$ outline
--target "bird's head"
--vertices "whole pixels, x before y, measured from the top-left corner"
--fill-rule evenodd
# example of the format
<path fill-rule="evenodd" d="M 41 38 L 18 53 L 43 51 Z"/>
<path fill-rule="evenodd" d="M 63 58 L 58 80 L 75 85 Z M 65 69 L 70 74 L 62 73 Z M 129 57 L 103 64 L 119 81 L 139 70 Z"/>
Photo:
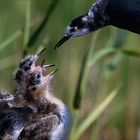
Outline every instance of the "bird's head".
<path fill-rule="evenodd" d="M 44 64 L 40 66 L 36 66 L 34 69 L 34 71 L 27 76 L 26 85 L 27 89 L 26 90 L 26 94 L 27 98 L 29 94 L 29 99 L 30 97 L 34 99 L 34 100 L 38 100 L 40 98 L 38 97 L 42 97 L 46 96 L 46 94 L 50 89 L 50 82 L 54 75 L 54 73 L 57 71 L 54 71 L 46 75 L 44 75 L 44 73 L 47 69 L 49 67 L 55 66 L 52 64 L 44 65 Z"/>
<path fill-rule="evenodd" d="M 29 102 L 33 100 L 38 98 L 39 96 L 43 96 L 43 92 L 44 94 L 46 90 L 49 85 L 50 82 L 53 77 L 53 72 L 49 74 L 46 76 L 44 76 L 44 73 L 47 69 L 49 67 L 56 66 L 52 64 L 48 64 L 44 65 L 44 59 L 43 61 L 41 65 L 42 66 L 36 66 L 35 62 L 37 61 L 40 55 L 44 50 L 44 48 L 41 52 L 35 55 L 29 56 L 23 59 L 20 64 L 19 68 L 17 69 L 15 74 L 16 88 L 16 94 L 14 102 L 11 103 L 11 106 L 23 106 Z"/>
<path fill-rule="evenodd" d="M 28 73 L 32 72 L 34 70 L 36 61 L 39 59 L 40 55 L 44 52 L 46 48 L 43 48 L 38 54 L 34 55 L 30 55 L 26 57 L 23 59 L 22 60 L 20 63 L 20 64 L 17 70 L 15 71 L 14 78 L 16 82 L 16 84 L 20 84 L 23 80 L 24 81 L 26 75 L 28 75 Z"/>
<path fill-rule="evenodd" d="M 76 18 L 72 20 L 68 26 L 67 26 L 65 34 L 59 41 L 56 45 L 55 48 L 57 48 L 59 47 L 65 42 L 72 37 L 80 36 L 84 35 L 101 28 L 105 26 L 110 24 L 110 19 L 108 15 L 107 15 L 105 10 L 109 1 L 107 0 L 97 0 L 96 3 L 93 4 L 91 8 L 87 13 Z"/>
<path fill-rule="evenodd" d="M 31 55 L 24 58 L 21 62 L 19 66 L 19 68 L 25 71 L 25 72 L 30 70 L 34 68 L 35 66 L 36 61 L 38 60 L 40 56 L 46 49 L 47 48 L 43 48 L 40 52 L 34 55 Z"/>
<path fill-rule="evenodd" d="M 90 21 L 88 20 L 88 16 L 84 15 L 80 16 L 72 20 L 68 26 L 66 28 L 65 34 L 56 45 L 55 48 L 58 48 L 59 47 L 65 42 L 72 37 L 81 36 L 86 34 L 90 32 L 91 30 L 91 26 L 92 28 Z"/>

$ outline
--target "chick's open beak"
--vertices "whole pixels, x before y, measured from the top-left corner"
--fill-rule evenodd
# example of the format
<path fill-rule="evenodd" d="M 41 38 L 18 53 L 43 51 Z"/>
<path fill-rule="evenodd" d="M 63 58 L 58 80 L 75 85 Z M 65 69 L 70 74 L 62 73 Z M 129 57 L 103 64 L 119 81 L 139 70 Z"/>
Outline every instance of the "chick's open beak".
<path fill-rule="evenodd" d="M 34 59 L 34 63 L 39 59 L 41 55 L 46 49 L 47 48 L 43 48 L 40 52 L 36 54 Z"/>
<path fill-rule="evenodd" d="M 43 65 L 43 68 L 46 68 L 55 66 L 55 64 L 46 64 L 48 65 Z"/>
<path fill-rule="evenodd" d="M 54 76 L 54 72 L 55 74 L 58 70 L 57 69 L 53 71 L 45 76 L 43 76 L 43 86 L 46 87 L 50 84 L 51 81 Z"/>
<path fill-rule="evenodd" d="M 59 42 L 55 45 L 55 49 L 57 49 L 59 47 L 71 37 L 71 35 L 67 34 L 61 38 Z"/>
<path fill-rule="evenodd" d="M 41 66 L 42 70 L 45 71 L 47 71 L 45 70 L 49 67 L 52 67 L 56 65 L 54 64 L 43 64 L 45 63 L 45 59 L 43 59 Z"/>
<path fill-rule="evenodd" d="M 57 69 L 53 71 L 48 75 L 52 76 L 59 70 Z"/>
<path fill-rule="evenodd" d="M 43 48 L 37 55 L 39 58 L 40 56 L 46 49 L 47 48 Z"/>

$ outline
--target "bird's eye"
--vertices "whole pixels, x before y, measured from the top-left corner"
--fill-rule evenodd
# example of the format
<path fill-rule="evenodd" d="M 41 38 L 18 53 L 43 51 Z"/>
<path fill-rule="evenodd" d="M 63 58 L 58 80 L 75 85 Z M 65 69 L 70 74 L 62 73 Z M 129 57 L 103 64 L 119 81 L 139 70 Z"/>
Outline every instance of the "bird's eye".
<path fill-rule="evenodd" d="M 39 74 L 40 73 L 36 74 L 36 78 L 38 79 L 42 76 Z"/>
<path fill-rule="evenodd" d="M 41 78 L 41 74 L 39 73 L 34 74 L 36 75 L 32 75 L 32 77 L 31 77 L 29 82 L 31 86 L 32 85 L 34 86 L 37 85 L 41 82 L 40 76 Z"/>
<path fill-rule="evenodd" d="M 32 64 L 32 62 L 29 62 L 28 65 L 31 66 Z"/>
<path fill-rule="evenodd" d="M 31 69 L 31 67 L 33 63 L 32 61 L 27 62 L 25 61 L 22 63 L 21 63 L 19 67 L 22 69 L 24 69 L 26 71 L 30 69 Z"/>
<path fill-rule="evenodd" d="M 72 28 L 71 27 L 70 32 L 75 32 L 76 30 L 76 28 Z"/>

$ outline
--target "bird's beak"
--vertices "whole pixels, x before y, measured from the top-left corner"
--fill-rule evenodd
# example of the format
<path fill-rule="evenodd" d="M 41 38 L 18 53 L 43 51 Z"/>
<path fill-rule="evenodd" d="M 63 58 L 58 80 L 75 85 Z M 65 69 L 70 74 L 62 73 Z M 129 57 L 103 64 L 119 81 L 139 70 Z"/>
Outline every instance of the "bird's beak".
<path fill-rule="evenodd" d="M 46 49 L 47 48 L 43 48 L 37 55 L 39 58 L 40 56 Z"/>
<path fill-rule="evenodd" d="M 54 64 L 49 64 L 41 66 L 42 67 L 42 71 L 44 71 L 44 73 L 47 69 L 47 68 L 55 66 Z"/>
<path fill-rule="evenodd" d="M 45 59 L 44 58 L 41 65 L 42 71 L 47 71 L 45 70 L 49 67 L 52 67 L 56 65 L 54 64 L 43 64 L 45 63 Z"/>
<path fill-rule="evenodd" d="M 60 40 L 55 46 L 55 50 L 56 49 L 59 47 L 71 37 L 72 36 L 67 34 L 63 36 Z"/>
<path fill-rule="evenodd" d="M 35 55 L 35 59 L 34 62 L 36 62 L 38 60 L 41 55 L 46 50 L 46 48 L 44 48 L 40 52 Z M 44 62 L 41 62 L 44 63 Z M 43 61 L 44 61 L 44 60 Z M 43 64 L 42 65 L 43 65 Z"/>
<path fill-rule="evenodd" d="M 52 76 L 59 70 L 57 69 L 53 71 L 48 75 Z"/>
<path fill-rule="evenodd" d="M 46 68 L 55 66 L 55 64 L 46 64 L 48 65 L 43 65 L 43 68 Z"/>
<path fill-rule="evenodd" d="M 53 71 L 47 75 L 43 77 L 44 79 L 43 78 L 44 83 L 43 81 L 45 87 L 49 84 L 51 80 L 54 76 L 54 75 L 58 70 L 57 69 Z"/>
<path fill-rule="evenodd" d="M 45 77 L 48 81 L 48 79 L 51 80 L 52 79 L 54 75 L 58 70 L 59 69 L 57 69 L 53 71 L 46 76 Z"/>

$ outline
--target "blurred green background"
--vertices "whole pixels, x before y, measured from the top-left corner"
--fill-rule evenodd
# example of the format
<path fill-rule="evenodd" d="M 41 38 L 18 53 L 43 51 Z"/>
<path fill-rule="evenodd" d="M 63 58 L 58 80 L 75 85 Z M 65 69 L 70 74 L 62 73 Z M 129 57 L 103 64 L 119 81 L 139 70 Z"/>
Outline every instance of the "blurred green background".
<path fill-rule="evenodd" d="M 70 140 L 140 140 L 140 84 L 140 46 L 139 48 L 140 40 L 139 35 L 110 26 L 88 35 L 71 39 L 64 44 L 62 48 L 55 50 L 53 49 L 58 40 L 64 35 L 64 31 L 69 22 L 76 17 L 87 12 L 94 0 L 0 0 L 0 80 L 1 78 L 0 89 L 6 89 L 14 94 L 14 88 L 13 73 L 18 65 L 24 54 L 34 54 L 39 49 L 44 46 L 47 47 L 47 51 L 41 59 L 46 58 L 47 63 L 54 63 L 59 69 L 55 76 L 52 83 L 52 87 L 54 95 L 60 98 L 69 108 L 71 112 L 73 121 L 72 131 L 70 136 Z"/>

